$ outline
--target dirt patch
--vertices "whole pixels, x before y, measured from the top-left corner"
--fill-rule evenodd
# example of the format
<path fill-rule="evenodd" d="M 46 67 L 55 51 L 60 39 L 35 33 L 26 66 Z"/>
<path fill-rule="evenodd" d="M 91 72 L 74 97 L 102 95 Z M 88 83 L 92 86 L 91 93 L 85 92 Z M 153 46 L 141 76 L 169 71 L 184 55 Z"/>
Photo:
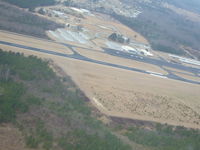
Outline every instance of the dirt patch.
<path fill-rule="evenodd" d="M 26 147 L 24 142 L 24 138 L 19 130 L 12 125 L 10 124 L 1 124 L 0 127 L 0 146 L 1 150 L 31 150 L 27 148 Z"/>

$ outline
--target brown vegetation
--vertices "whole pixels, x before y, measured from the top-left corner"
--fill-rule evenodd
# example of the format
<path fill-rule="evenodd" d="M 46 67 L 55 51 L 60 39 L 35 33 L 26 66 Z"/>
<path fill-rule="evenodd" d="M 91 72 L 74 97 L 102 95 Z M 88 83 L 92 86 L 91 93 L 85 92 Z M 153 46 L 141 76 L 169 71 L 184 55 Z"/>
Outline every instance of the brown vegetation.
<path fill-rule="evenodd" d="M 177 125 L 182 125 L 190 127 L 195 127 L 199 126 L 200 121 L 198 117 L 200 113 L 199 108 L 200 105 L 198 100 L 199 96 L 199 86 L 197 85 L 188 84 L 168 79 L 163 79 L 139 73 L 135 73 L 130 71 L 124 71 L 120 69 L 116 69 L 86 62 L 64 58 L 57 56 L 44 54 L 44 53 L 29 51 L 19 48 L 15 48 L 8 46 L 0 46 L 7 50 L 12 50 L 16 52 L 22 52 L 26 55 L 34 55 L 38 56 L 42 58 L 51 59 L 68 74 L 70 75 L 75 82 L 81 89 L 92 101 L 95 96 L 96 100 L 107 110 L 100 108 L 93 100 L 92 103 L 100 109 L 100 110 L 108 115 L 121 117 L 126 118 L 131 118 L 154 121 L 159 122 L 172 124 Z M 82 49 L 84 55 L 89 57 L 93 57 L 96 59 L 97 57 L 88 51 Z M 119 63 L 120 60 L 115 59 L 112 63 Z M 102 56 L 102 60 L 105 58 L 105 60 L 109 58 L 103 57 Z M 131 63 L 131 61 L 127 61 L 126 64 Z M 133 65 L 136 62 L 132 61 Z M 142 68 L 142 65 L 139 66 Z"/>

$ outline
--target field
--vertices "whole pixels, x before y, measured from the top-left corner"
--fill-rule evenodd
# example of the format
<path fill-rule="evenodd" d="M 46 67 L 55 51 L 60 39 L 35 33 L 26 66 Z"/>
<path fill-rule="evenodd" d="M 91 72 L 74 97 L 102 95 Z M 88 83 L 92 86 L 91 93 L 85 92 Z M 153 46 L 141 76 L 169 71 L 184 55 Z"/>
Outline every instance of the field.
<path fill-rule="evenodd" d="M 52 50 L 50 51 L 60 52 L 66 54 L 72 54 L 72 51 L 67 48 L 66 46 L 46 40 L 36 38 L 28 36 L 20 36 L 20 37 L 16 34 L 9 34 L 8 32 L 2 31 L 0 33 L 0 40 L 5 40 L 3 41 L 11 42 L 19 44 L 28 46 L 37 48 L 41 49 Z M 42 40 L 42 42 L 40 41 Z"/>
<path fill-rule="evenodd" d="M 78 64 L 77 60 L 72 63 L 68 63 L 68 68 L 74 68 L 73 70 L 71 69 L 68 72 L 80 87 L 89 95 L 90 99 L 97 99 L 104 107 L 99 107 L 99 105 L 94 102 L 101 110 L 109 115 L 114 116 L 120 116 L 120 117 L 155 121 L 177 125 L 184 125 L 190 127 L 199 127 L 199 99 L 198 101 L 199 93 L 199 86 L 181 83 L 167 79 L 158 79 L 158 78 L 131 72 L 127 71 L 123 71 L 116 69 L 112 69 L 108 67 L 104 67 L 93 65 L 86 63 Z"/>
<path fill-rule="evenodd" d="M 62 57 L 33 51 L 29 51 L 25 49 L 2 45 L 0 47 L 7 51 L 11 50 L 16 52 L 20 52 L 26 55 L 35 55 L 44 59 L 52 60 L 68 74 L 70 75 L 73 80 L 90 99 L 92 103 L 102 112 L 109 116 L 114 116 L 118 117 L 145 120 L 184 126 L 194 128 L 199 128 L 200 119 L 199 114 L 200 107 L 199 96 L 199 85 L 192 84 L 168 79 L 164 79 L 152 76 L 134 72 L 91 63 Z M 153 67 L 150 65 L 143 65 L 132 60 L 127 60 L 112 56 L 104 56 L 107 55 L 94 51 L 90 51 L 80 48 L 76 51 L 90 58 L 103 60 L 118 64 L 121 62 L 124 65 L 133 65 L 136 67 L 153 70 L 155 68 L 157 72 L 159 68 Z M 5 38 L 5 42 L 15 36 L 17 38 L 11 42 L 22 43 L 30 46 L 31 43 L 23 42 L 23 40 L 30 40 L 35 43 L 39 40 L 31 37 L 24 37 L 20 35 L 12 35 L 11 33 L 7 33 L 6 38 L 1 36 L 1 40 Z M 41 41 L 37 45 L 37 47 L 45 48 L 39 45 L 45 45 L 47 41 Z M 53 50 L 48 45 L 45 49 Z M 67 49 L 66 49 L 67 53 L 72 53 Z M 58 52 L 63 52 L 58 49 Z"/>

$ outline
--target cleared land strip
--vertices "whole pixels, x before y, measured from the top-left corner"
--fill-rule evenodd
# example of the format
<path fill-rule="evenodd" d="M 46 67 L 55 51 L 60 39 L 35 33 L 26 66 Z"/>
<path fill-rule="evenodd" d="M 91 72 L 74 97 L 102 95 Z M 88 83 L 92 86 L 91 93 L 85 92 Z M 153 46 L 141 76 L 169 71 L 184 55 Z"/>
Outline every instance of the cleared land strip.
<path fill-rule="evenodd" d="M 58 52 L 48 50 L 37 48 L 32 47 L 19 44 L 13 43 L 2 41 L 0 41 L 0 44 L 5 45 L 21 48 L 28 50 L 40 52 L 50 54 L 64 57 L 69 58 L 85 61 L 102 65 L 113 67 L 121 69 L 125 69 L 126 70 L 138 72 L 148 74 L 152 74 L 148 72 L 147 71 L 135 68 L 133 68 L 125 66 L 114 64 L 106 62 L 95 60 L 88 58 L 77 53 L 71 54 L 66 54 Z M 178 76 L 164 75 L 162 76 L 165 77 L 172 79 L 177 80 L 194 84 L 199 84 L 200 86 L 200 82 L 189 80 L 177 77 Z M 67 47 L 73 51 L 74 51 L 72 47 L 69 46 Z"/>
<path fill-rule="evenodd" d="M 119 114 L 119 116 L 125 116 L 125 118 L 130 118 L 132 119 L 137 118 L 134 114 L 138 113 L 138 119 L 144 118 L 143 119 L 147 118 L 147 120 L 154 120 L 152 115 L 150 115 L 154 113 L 150 110 L 155 110 L 160 117 L 156 119 L 159 122 L 163 122 L 162 120 L 164 119 L 164 123 L 184 125 L 184 126 L 189 127 L 195 128 L 196 126 L 192 124 L 187 125 L 180 121 L 180 124 L 173 121 L 176 120 L 181 119 L 182 115 L 180 112 L 182 111 L 182 107 L 179 107 L 179 104 L 188 106 L 195 110 L 199 113 L 199 100 L 198 102 L 199 94 L 199 85 L 186 83 L 174 80 L 164 79 L 154 77 L 148 74 L 141 74 L 141 73 L 119 68 L 88 62 L 90 61 L 84 61 L 77 59 L 65 59 L 68 57 L 59 56 L 46 53 L 42 53 L 38 51 L 33 51 L 22 48 L 12 47 L 14 46 L 1 45 L 0 47 L 8 51 L 11 50 L 17 52 L 21 52 L 27 55 L 36 55 L 43 58 L 48 59 L 52 59 L 71 76 L 76 83 L 86 94 L 91 100 L 95 97 L 98 101 L 100 103 L 108 110 L 107 115 L 110 116 L 115 116 Z M 171 110 L 167 109 L 162 112 L 163 106 L 165 109 L 165 103 L 158 107 L 156 106 L 161 104 L 160 103 L 158 98 L 162 95 L 170 95 L 169 101 L 167 101 L 167 105 L 170 104 Z M 195 120 L 195 116 L 187 115 L 187 122 L 191 123 Z M 172 112 L 174 118 L 162 118 L 167 113 L 169 117 L 170 117 Z M 154 93 L 152 98 L 152 94 L 146 96 L 148 97 L 143 97 L 147 93 Z M 138 107 L 135 112 L 133 105 Z M 138 97 L 140 101 L 133 100 Z M 144 93 L 139 93 L 136 91 L 143 91 Z M 140 112 L 145 109 L 148 112 Z M 154 109 L 150 108 L 155 105 Z M 152 105 L 144 105 L 147 103 Z M 118 109 L 121 108 L 122 112 Z M 183 117 L 186 119 L 186 116 Z M 177 116 L 181 115 L 180 117 Z"/>

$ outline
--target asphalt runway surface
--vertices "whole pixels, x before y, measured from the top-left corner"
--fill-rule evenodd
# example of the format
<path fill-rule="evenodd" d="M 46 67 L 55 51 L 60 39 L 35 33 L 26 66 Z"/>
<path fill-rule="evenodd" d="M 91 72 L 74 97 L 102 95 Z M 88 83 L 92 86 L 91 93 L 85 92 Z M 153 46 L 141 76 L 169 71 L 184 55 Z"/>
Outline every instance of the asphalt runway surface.
<path fill-rule="evenodd" d="M 92 59 L 81 55 L 77 52 L 76 53 L 76 48 L 81 48 L 86 50 L 90 50 L 90 49 L 79 47 L 81 46 L 77 46 L 69 44 L 59 43 L 64 45 L 74 52 L 72 53 L 74 54 L 66 54 L 52 51 L 43 49 L 36 48 L 19 44 L 7 42 L 5 41 L 0 41 L 0 44 L 14 47 L 21 48 L 31 51 L 35 51 L 43 53 L 51 54 L 52 55 L 59 56 L 67 58 L 79 60 L 88 62 L 98 64 L 115 68 L 137 72 L 147 74 L 161 78 L 167 78 L 180 81 L 189 83 L 196 84 L 200 85 L 200 82 L 185 79 L 176 75 L 171 71 L 167 69 L 163 68 L 164 66 L 173 68 L 186 71 L 193 73 L 195 77 L 199 77 L 200 69 L 190 67 L 179 64 L 171 63 L 166 61 L 162 59 L 161 60 L 147 57 L 139 56 L 141 55 L 127 53 L 120 51 L 104 48 L 104 53 L 114 56 L 118 57 L 122 57 L 127 59 L 131 59 L 135 61 L 138 61 L 143 62 L 148 64 L 152 64 L 158 66 L 168 72 L 168 74 L 167 75 L 159 74 L 161 73 L 152 72 L 136 68 L 129 67 L 121 65 L 115 64 L 97 60 Z"/>
<path fill-rule="evenodd" d="M 127 53 L 122 51 L 118 51 L 106 48 L 104 48 L 105 52 L 106 53 L 111 55 L 125 58 L 134 60 L 146 63 L 151 64 L 158 66 L 162 66 L 169 67 L 181 70 L 190 72 L 194 74 L 196 74 L 200 73 L 200 69 L 195 68 L 186 66 L 180 64 L 169 62 L 163 59 L 156 59 L 148 57 L 135 54 Z"/>

